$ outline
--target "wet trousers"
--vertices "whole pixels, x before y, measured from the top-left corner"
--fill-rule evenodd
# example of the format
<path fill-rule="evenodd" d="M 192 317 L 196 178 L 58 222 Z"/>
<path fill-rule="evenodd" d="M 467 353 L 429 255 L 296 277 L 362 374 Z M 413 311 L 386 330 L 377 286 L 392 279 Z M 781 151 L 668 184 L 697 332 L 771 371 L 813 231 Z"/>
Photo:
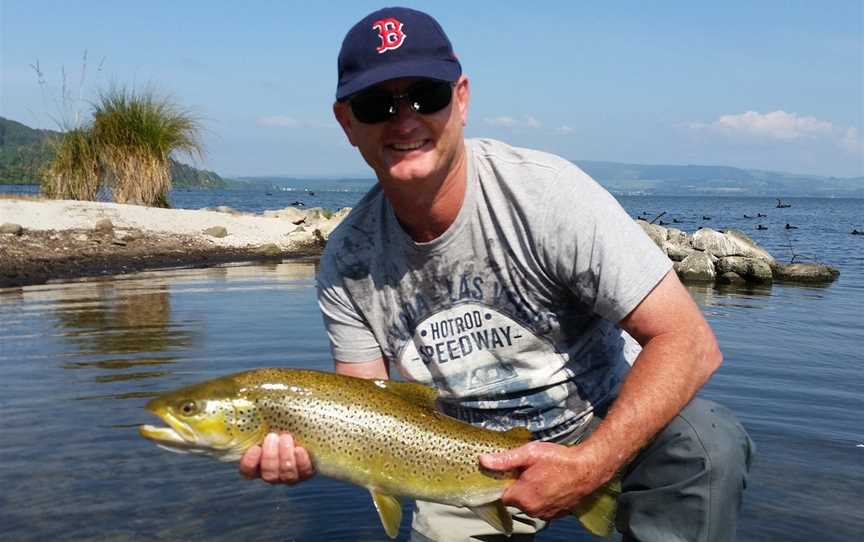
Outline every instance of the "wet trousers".
<path fill-rule="evenodd" d="M 752 441 L 731 411 L 719 404 L 695 397 L 634 459 L 622 473 L 622 492 L 618 500 L 616 526 L 624 542 L 717 542 L 734 540 L 738 514 L 754 450 Z M 520 513 L 514 515 L 514 536 L 507 538 L 467 509 L 419 501 L 415 504 L 411 542 L 501 541 L 518 542 L 534 541 L 534 533 L 546 527 L 547 523 Z M 559 441 L 564 444 L 573 444 L 585 436 L 586 432 L 575 437 Z M 555 520 L 572 522 L 574 531 L 582 528 L 574 518 Z"/>

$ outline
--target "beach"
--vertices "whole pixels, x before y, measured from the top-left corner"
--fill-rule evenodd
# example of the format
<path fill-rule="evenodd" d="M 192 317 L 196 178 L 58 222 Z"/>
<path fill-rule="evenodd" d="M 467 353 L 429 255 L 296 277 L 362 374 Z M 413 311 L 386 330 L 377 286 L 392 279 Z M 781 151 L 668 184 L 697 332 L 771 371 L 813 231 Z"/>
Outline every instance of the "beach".
<path fill-rule="evenodd" d="M 320 208 L 268 210 L 260 214 L 244 213 L 223 206 L 210 209 L 165 209 L 112 203 L 63 200 L 1 199 L 0 205 L 0 244 L 0 287 L 22 286 L 43 283 L 53 280 L 127 273 L 150 269 L 190 266 L 207 266 L 223 263 L 314 256 L 320 253 L 327 236 L 349 210 L 330 212 Z"/>

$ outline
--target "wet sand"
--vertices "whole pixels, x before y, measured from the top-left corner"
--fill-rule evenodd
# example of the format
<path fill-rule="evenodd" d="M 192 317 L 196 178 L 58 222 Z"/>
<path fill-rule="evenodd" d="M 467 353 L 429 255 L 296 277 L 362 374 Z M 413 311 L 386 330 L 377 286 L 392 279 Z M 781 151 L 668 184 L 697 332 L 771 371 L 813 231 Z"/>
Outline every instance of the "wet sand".
<path fill-rule="evenodd" d="M 190 266 L 202 267 L 231 262 L 271 260 L 318 256 L 327 236 L 344 214 L 324 218 L 319 211 L 289 209 L 271 212 L 268 216 L 242 214 L 227 210 L 181 210 L 149 209 L 136 206 L 89 202 L 14 200 L 0 200 L 0 230 L 7 230 L 0 234 L 0 288 L 40 284 L 50 281 L 126 273 L 163 268 Z M 208 232 L 208 228 L 223 228 L 222 232 Z"/>

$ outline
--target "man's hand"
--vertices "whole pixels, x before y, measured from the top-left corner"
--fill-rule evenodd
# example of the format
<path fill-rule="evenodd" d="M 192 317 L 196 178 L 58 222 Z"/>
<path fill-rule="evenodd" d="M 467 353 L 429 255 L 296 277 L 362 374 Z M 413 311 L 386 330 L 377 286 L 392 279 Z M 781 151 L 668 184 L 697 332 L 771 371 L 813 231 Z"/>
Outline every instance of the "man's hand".
<path fill-rule="evenodd" d="M 270 433 L 266 437 L 262 445 L 249 448 L 243 455 L 241 459 L 239 469 L 241 476 L 249 479 L 260 478 L 269 483 L 282 483 L 291 485 L 310 478 L 315 475 L 315 471 L 307 451 L 303 448 L 294 445 L 293 437 L 286 433 L 280 434 Z"/>
<path fill-rule="evenodd" d="M 549 520 L 571 513 L 581 498 L 592 493 L 614 475 L 614 467 L 602 464 L 593 453 L 581 446 L 570 447 L 553 443 L 532 442 L 515 449 L 479 457 L 481 466 L 493 471 L 515 471 L 519 473 L 519 479 L 503 493 L 502 502 L 506 505 L 515 506 L 532 517 Z"/>

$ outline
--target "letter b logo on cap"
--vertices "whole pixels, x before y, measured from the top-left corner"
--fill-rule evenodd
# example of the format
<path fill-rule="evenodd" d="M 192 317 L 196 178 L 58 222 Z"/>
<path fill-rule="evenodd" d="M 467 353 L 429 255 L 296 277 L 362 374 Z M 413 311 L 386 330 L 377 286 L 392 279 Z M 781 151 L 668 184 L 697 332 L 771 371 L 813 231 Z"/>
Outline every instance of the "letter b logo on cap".
<path fill-rule="evenodd" d="M 390 17 L 373 22 L 372 28 L 378 31 L 379 37 L 381 40 L 381 45 L 375 49 L 380 53 L 399 48 L 403 43 L 406 36 L 402 31 L 403 24 L 395 18 Z"/>

